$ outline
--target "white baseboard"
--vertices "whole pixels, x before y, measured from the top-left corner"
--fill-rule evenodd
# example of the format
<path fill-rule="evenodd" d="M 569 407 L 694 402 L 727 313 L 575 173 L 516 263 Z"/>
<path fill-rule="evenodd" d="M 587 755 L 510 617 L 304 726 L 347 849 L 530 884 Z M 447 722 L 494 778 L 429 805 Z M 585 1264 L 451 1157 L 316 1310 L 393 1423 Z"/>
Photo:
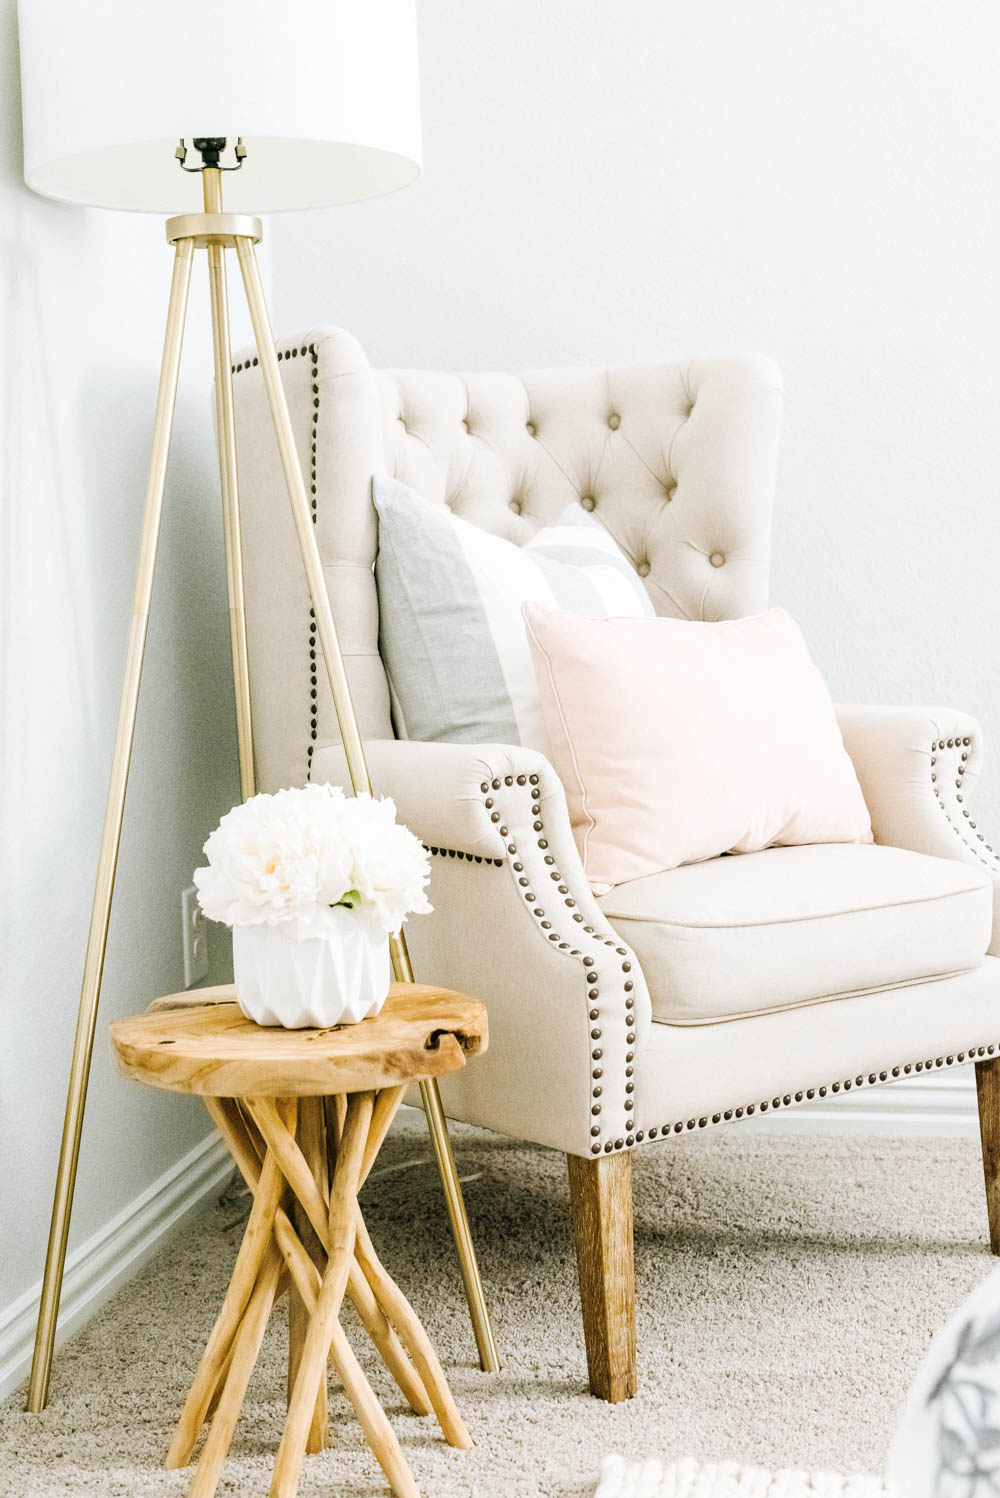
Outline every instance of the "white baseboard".
<path fill-rule="evenodd" d="M 205 1198 L 224 1183 L 232 1170 L 232 1161 L 221 1139 L 214 1133 L 204 1139 L 94 1235 L 68 1256 L 63 1284 L 57 1346 L 82 1325 L 139 1267 Z M 0 1309 L 0 1400 L 12 1391 L 29 1372 L 41 1292 L 41 1280 L 8 1307 Z"/>
<path fill-rule="evenodd" d="M 972 1066 L 964 1066 L 929 1076 L 859 1089 L 839 1098 L 785 1109 L 767 1116 L 750 1119 L 740 1126 L 781 1132 L 860 1134 L 905 1137 L 945 1137 L 978 1138 L 978 1115 Z"/>

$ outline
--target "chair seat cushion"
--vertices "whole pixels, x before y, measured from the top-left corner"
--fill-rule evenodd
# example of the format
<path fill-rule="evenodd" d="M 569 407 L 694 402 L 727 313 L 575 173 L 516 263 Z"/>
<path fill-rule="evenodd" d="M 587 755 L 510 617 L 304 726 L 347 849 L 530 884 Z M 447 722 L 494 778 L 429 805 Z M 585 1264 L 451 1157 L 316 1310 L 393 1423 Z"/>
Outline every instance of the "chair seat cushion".
<path fill-rule="evenodd" d="M 958 862 L 876 845 L 827 844 L 779 848 L 707 860 L 618 885 L 598 901 L 610 922 L 635 951 L 649 986 L 654 1021 L 678 1025 L 709 1023 L 919 982 L 971 969 L 982 961 L 991 937 L 992 887 L 987 871 Z"/>

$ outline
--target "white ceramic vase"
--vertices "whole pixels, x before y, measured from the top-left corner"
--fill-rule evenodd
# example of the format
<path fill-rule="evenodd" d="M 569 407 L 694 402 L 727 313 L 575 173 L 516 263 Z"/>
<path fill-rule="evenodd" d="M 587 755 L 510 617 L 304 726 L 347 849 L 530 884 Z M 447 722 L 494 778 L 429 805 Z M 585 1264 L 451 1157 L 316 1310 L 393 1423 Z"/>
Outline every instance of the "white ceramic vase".
<path fill-rule="evenodd" d="M 297 940 L 281 925 L 246 925 L 233 928 L 234 975 L 238 1002 L 245 1015 L 260 1025 L 290 1028 L 323 1028 L 342 1023 L 353 1023 L 378 1013 L 386 1000 L 391 982 L 388 935 L 369 915 L 338 906 L 330 911 L 335 929 L 329 934 Z"/>

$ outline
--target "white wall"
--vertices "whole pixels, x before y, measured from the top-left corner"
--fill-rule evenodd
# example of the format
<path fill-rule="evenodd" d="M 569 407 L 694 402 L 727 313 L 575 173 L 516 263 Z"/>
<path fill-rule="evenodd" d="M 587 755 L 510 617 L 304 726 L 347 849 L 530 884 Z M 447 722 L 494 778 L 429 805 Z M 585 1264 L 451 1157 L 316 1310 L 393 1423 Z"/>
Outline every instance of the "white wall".
<path fill-rule="evenodd" d="M 1000 694 L 997 689 L 1000 450 L 1000 192 L 998 186 L 1000 11 L 986 0 L 844 0 L 835 6 L 786 0 L 706 0 L 682 5 L 653 0 L 502 0 L 490 6 L 438 0 L 420 6 L 426 173 L 412 190 L 378 202 L 275 224 L 276 325 L 284 332 L 334 322 L 357 333 L 374 363 L 477 368 L 630 360 L 689 352 L 762 351 L 784 369 L 788 401 L 776 520 L 773 597 L 797 615 L 838 700 L 952 703 L 977 711 L 997 749 L 979 795 L 979 819 L 1000 834 Z"/>
<path fill-rule="evenodd" d="M 171 259 L 160 220 L 56 206 L 30 194 L 22 184 L 15 0 L 0 3 L 0 278 L 0 656 L 3 690 L 0 777 L 3 1044 L 0 1048 L 0 1158 L 4 1160 L 0 1238 L 0 1366 L 31 1318 L 31 1289 L 41 1274 L 114 724 L 127 632 Z M 210 339 L 204 266 L 197 265 L 143 691 L 74 1217 L 73 1246 L 98 1238 L 208 1134 L 207 1116 L 196 1101 L 154 1093 L 111 1074 L 107 1020 L 183 986 L 179 902 L 209 830 L 238 796 L 221 525 L 210 419 Z M 227 934 L 210 935 L 214 982 L 227 978 Z M 13 1306 L 21 1312 L 17 1326 L 4 1321 Z"/>

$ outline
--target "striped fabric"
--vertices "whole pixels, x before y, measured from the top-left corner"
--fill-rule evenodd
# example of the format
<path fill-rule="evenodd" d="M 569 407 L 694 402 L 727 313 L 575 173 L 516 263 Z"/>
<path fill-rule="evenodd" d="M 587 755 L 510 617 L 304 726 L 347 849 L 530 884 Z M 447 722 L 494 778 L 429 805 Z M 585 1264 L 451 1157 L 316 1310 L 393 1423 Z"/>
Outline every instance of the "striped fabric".
<path fill-rule="evenodd" d="M 396 736 L 426 741 L 517 744 L 549 751 L 521 607 L 527 601 L 591 617 L 650 616 L 655 612 L 638 576 L 609 533 L 578 504 L 570 504 L 555 523 L 541 530 L 523 547 L 500 539 L 432 504 L 395 479 L 375 477 L 372 493 L 379 520 L 379 543 L 375 569 L 380 615 L 379 648 L 389 682 Z"/>

